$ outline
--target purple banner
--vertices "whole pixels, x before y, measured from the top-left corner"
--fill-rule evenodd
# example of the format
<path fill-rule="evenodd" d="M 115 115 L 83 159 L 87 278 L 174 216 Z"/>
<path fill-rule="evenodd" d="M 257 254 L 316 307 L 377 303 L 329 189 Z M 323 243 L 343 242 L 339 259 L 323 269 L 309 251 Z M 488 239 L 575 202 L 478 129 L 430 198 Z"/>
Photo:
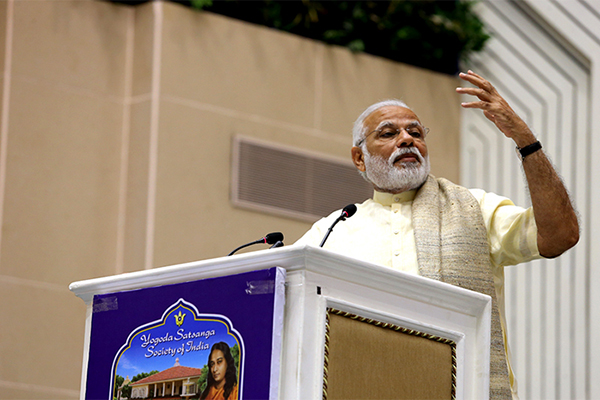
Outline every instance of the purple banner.
<path fill-rule="evenodd" d="M 279 373 L 274 370 L 279 350 L 283 316 L 285 270 L 276 268 L 198 281 L 96 296 L 94 300 L 86 388 L 86 399 L 204 399 L 213 400 L 264 399 L 275 398 Z"/>

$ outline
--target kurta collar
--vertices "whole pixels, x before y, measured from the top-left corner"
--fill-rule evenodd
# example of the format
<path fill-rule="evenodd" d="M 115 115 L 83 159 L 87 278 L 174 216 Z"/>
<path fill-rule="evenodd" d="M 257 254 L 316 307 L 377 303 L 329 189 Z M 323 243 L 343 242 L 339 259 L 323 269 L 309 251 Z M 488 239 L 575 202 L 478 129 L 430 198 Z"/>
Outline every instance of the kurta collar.
<path fill-rule="evenodd" d="M 385 206 L 390 206 L 393 204 L 397 204 L 405 202 L 413 201 L 415 197 L 417 190 L 412 190 L 404 192 L 398 194 L 394 194 L 383 192 L 374 191 L 373 200 L 378 203 Z"/>

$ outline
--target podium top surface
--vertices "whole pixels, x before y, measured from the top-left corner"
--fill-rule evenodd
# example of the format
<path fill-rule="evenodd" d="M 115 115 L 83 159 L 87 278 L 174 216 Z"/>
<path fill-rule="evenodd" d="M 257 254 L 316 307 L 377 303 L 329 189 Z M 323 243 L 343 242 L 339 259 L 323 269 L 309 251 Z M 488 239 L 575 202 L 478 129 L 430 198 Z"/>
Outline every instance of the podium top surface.
<path fill-rule="evenodd" d="M 407 295 L 412 298 L 421 298 L 429 300 L 433 298 L 441 299 L 447 309 L 459 309 L 464 312 L 470 313 L 465 306 L 472 308 L 473 314 L 478 314 L 491 303 L 491 298 L 486 295 L 437 281 L 391 269 L 386 267 L 355 259 L 324 249 L 307 245 L 298 245 L 252 252 L 226 257 L 222 257 L 92 279 L 74 282 L 68 287 L 73 293 L 89 304 L 95 295 L 159 286 L 236 274 L 265 268 L 278 267 L 285 268 L 288 274 L 297 271 L 309 271 L 319 275 L 354 283 L 361 286 L 369 287 L 386 292 Z"/>

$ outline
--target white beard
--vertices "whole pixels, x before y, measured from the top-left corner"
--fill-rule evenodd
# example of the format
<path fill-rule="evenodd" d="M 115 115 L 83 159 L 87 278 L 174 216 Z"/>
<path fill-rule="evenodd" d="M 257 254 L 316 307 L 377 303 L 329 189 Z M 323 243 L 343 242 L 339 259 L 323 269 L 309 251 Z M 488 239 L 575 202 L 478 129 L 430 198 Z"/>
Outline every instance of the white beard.
<path fill-rule="evenodd" d="M 412 147 L 398 148 L 387 160 L 378 155 L 374 156 L 370 155 L 365 146 L 363 150 L 366 173 L 362 173 L 363 177 L 368 181 L 374 185 L 377 190 L 389 192 L 398 193 L 418 188 L 425 182 L 430 172 L 429 156 L 423 157 L 420 152 L 416 147 Z M 414 153 L 420 162 L 401 162 L 401 166 L 394 165 L 394 160 L 399 156 L 408 153 Z"/>

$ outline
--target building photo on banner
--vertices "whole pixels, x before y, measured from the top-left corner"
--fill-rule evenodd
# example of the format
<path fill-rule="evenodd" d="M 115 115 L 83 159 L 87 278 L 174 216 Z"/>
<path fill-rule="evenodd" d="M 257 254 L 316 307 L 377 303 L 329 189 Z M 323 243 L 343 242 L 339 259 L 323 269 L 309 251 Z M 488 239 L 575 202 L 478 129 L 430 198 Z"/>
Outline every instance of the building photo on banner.
<path fill-rule="evenodd" d="M 600 248 L 593 244 L 600 222 L 600 98 L 600 3 L 594 0 L 370 1 L 185 1 L 181 0 L 37 1 L 0 1 L 0 295 L 5 305 L 0 313 L 0 399 L 90 399 L 179 398 L 274 399 L 290 387 L 291 375 L 312 382 L 296 392 L 327 395 L 326 307 L 399 329 L 385 334 L 416 330 L 418 315 L 394 316 L 393 291 L 348 289 L 348 297 L 335 298 L 334 284 L 276 262 L 242 270 L 234 266 L 254 256 L 275 260 L 278 254 L 309 254 L 314 258 L 371 265 L 375 281 L 382 273 L 381 288 L 406 277 L 472 290 L 490 296 L 491 351 L 486 352 L 490 398 L 537 399 L 600 399 L 600 345 L 594 340 L 600 324 Z M 232 274 L 204 274 L 170 282 L 168 274 L 213 261 L 231 266 Z M 459 358 L 471 351 L 451 329 L 432 327 L 425 335 L 451 341 Z M 319 366 L 296 376 L 282 358 L 295 344 L 299 367 L 309 360 Z M 459 360 L 452 381 L 460 388 L 453 395 L 460 399 L 468 385 Z M 310 346 L 302 342 L 305 330 L 285 330 L 292 319 L 314 328 Z M 354 372 L 352 368 L 335 353 L 331 368 Z M 331 397 L 348 388 L 333 377 Z M 339 273 L 339 280 L 354 286 L 351 269 Z M 305 296 L 301 307 L 290 301 L 290 294 Z M 357 305 L 368 292 L 369 311 Z"/>

